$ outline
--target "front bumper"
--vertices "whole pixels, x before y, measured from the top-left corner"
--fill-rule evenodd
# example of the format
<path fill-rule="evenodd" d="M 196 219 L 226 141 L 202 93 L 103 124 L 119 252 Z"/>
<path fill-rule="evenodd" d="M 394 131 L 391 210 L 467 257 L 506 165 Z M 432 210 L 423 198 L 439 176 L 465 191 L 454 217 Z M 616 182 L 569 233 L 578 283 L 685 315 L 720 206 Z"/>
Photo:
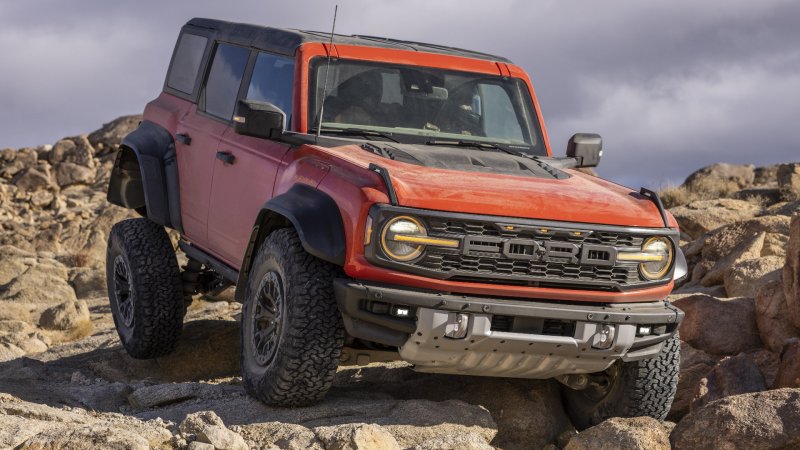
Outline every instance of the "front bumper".
<path fill-rule="evenodd" d="M 664 342 L 674 333 L 683 317 L 683 312 L 665 302 L 596 305 L 592 306 L 564 303 L 464 296 L 338 279 L 335 283 L 336 296 L 348 333 L 354 337 L 397 347 L 402 359 L 414 364 L 418 371 L 494 376 L 533 378 L 550 378 L 561 375 L 598 372 L 606 369 L 617 360 L 631 361 L 655 356 L 660 352 Z M 458 314 L 467 314 L 468 320 L 464 337 L 456 340 L 445 335 Z M 595 348 L 600 330 L 612 328 L 613 343 L 606 349 Z M 641 335 L 639 326 L 649 326 L 651 334 Z M 409 312 L 405 317 L 394 314 L 399 310 Z"/>

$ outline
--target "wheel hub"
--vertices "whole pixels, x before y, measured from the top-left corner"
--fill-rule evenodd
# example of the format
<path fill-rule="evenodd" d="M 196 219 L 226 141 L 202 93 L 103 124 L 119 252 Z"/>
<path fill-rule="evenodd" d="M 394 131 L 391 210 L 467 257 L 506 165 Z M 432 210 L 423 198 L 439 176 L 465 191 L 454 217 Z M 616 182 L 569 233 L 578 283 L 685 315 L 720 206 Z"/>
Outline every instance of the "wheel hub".
<path fill-rule="evenodd" d="M 284 295 L 282 283 L 278 273 L 270 272 L 263 277 L 258 289 L 253 307 L 252 320 L 252 345 L 255 359 L 258 364 L 263 366 L 268 364 L 273 358 L 277 349 L 280 335 L 283 310 Z"/>
<path fill-rule="evenodd" d="M 114 292 L 120 317 L 126 327 L 131 328 L 134 323 L 134 314 L 135 298 L 132 287 L 132 282 L 129 269 L 127 263 L 121 254 L 114 259 L 114 275 L 113 282 Z"/>

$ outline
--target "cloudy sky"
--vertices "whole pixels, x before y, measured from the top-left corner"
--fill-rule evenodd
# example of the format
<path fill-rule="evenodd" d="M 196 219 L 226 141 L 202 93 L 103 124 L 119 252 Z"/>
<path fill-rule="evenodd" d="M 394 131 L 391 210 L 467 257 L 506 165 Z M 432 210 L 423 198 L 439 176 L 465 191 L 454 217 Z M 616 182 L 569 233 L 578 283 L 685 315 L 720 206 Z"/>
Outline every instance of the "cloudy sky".
<path fill-rule="evenodd" d="M 504 55 L 528 71 L 533 79 L 556 154 L 563 154 L 568 137 L 575 132 L 598 132 L 604 137 L 605 155 L 599 170 L 603 176 L 631 186 L 659 186 L 680 181 L 695 168 L 715 162 L 767 164 L 800 159 L 800 2 L 789 0 L 647 0 L 494 0 L 490 1 L 374 0 L 339 0 L 338 33 L 377 35 L 451 45 Z M 145 103 L 158 95 L 179 27 L 191 17 L 208 17 L 285 27 L 328 30 L 334 1 L 202 0 L 172 1 L 44 0 L 0 1 L 0 147 L 20 147 L 52 142 L 63 136 L 87 132 L 120 115 L 141 112 Z"/>

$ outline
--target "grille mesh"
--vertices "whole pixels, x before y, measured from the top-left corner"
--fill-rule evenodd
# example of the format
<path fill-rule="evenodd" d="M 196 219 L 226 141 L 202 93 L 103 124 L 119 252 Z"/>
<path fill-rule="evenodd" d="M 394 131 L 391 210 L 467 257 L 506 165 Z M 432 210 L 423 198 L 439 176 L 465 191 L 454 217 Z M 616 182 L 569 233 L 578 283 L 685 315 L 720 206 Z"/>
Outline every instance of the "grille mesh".
<path fill-rule="evenodd" d="M 616 262 L 614 266 L 604 266 L 558 262 L 535 261 L 530 259 L 511 259 L 500 253 L 500 245 L 496 240 L 488 239 L 481 243 L 481 251 L 465 255 L 458 249 L 428 247 L 424 256 L 412 264 L 426 269 L 472 279 L 491 278 L 493 283 L 518 284 L 535 284 L 539 282 L 568 284 L 572 282 L 602 282 L 625 286 L 643 283 L 638 274 L 638 263 Z M 619 249 L 640 248 L 644 237 L 622 232 L 599 231 L 575 235 L 564 231 L 543 230 L 532 227 L 517 227 L 513 230 L 507 230 L 501 224 L 473 221 L 454 221 L 433 217 L 425 217 L 429 232 L 433 236 L 457 238 L 474 237 L 481 237 L 535 240 L 540 243 L 551 242 L 561 242 L 580 245 L 587 244 L 613 246 Z M 514 254 L 527 254 L 529 250 L 520 245 L 512 250 Z"/>

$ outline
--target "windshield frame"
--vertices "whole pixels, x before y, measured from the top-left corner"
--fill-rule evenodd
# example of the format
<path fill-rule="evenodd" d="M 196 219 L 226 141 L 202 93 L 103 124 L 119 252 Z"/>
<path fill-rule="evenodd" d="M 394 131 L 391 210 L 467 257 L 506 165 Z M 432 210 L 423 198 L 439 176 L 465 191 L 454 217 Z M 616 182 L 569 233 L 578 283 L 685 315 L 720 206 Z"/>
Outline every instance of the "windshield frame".
<path fill-rule="evenodd" d="M 406 62 L 380 61 L 348 57 L 333 58 L 331 62 L 350 62 L 366 66 L 389 68 L 405 67 L 425 69 L 469 77 L 495 79 L 504 82 L 511 79 L 515 84 L 521 96 L 519 101 L 525 104 L 521 111 L 514 111 L 521 115 L 530 117 L 520 117 L 521 121 L 527 119 L 526 130 L 522 130 L 523 134 L 536 143 L 532 145 L 504 142 L 500 139 L 489 137 L 452 134 L 432 132 L 428 133 L 423 129 L 394 128 L 366 125 L 323 122 L 322 126 L 324 135 L 326 128 L 355 128 L 387 134 L 403 143 L 416 144 L 424 144 L 431 140 L 439 140 L 458 139 L 463 141 L 497 145 L 535 156 L 549 156 L 549 150 L 538 109 L 538 105 L 526 79 L 519 76 L 509 76 L 466 70 L 452 69 Z M 321 64 L 327 64 L 327 57 L 319 55 L 308 60 L 307 71 L 308 81 L 306 94 L 307 98 L 306 110 L 307 114 L 308 133 L 314 133 L 318 125 L 315 121 L 317 109 L 315 92 L 319 82 L 320 86 L 324 84 L 324 76 L 318 78 L 317 73 L 324 75 L 324 71 L 319 70 Z M 362 140 L 371 140 L 365 136 Z"/>

